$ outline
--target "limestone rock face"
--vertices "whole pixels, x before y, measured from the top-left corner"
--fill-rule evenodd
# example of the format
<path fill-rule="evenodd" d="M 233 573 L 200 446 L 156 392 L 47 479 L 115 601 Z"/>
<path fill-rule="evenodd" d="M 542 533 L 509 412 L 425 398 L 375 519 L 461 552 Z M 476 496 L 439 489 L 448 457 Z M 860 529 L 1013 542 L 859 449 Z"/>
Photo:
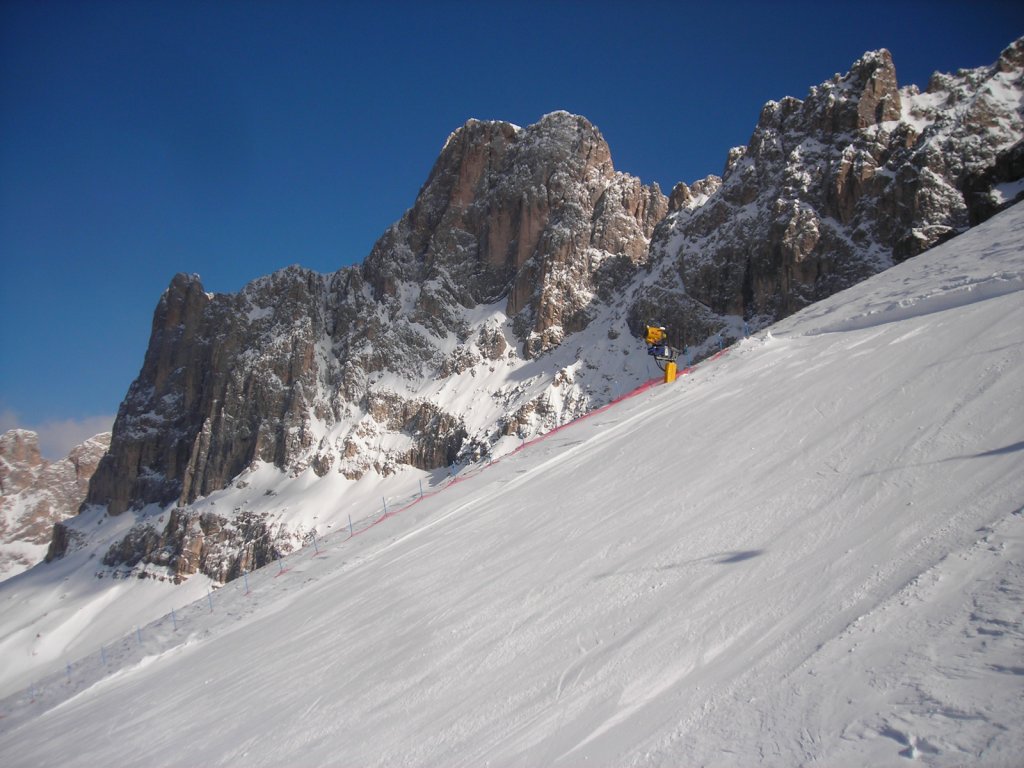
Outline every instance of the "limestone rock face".
<path fill-rule="evenodd" d="M 1012 150 L 1022 137 L 1021 97 L 1024 93 L 1023 38 L 1006 49 L 995 66 L 933 77 L 926 93 L 898 88 L 894 64 L 887 50 L 865 54 L 846 74 L 812 88 L 804 100 L 788 97 L 765 105 L 748 145 L 730 152 L 722 178 L 713 177 L 697 184 L 715 189 L 711 194 L 696 196 L 685 185 L 673 191 L 670 213 L 655 232 L 652 257 L 665 279 L 638 299 L 632 316 L 639 319 L 650 306 L 668 306 L 662 321 L 679 325 L 691 343 L 728 324 L 730 315 L 763 324 L 791 313 L 940 242 L 997 210 L 1002 202 L 992 196 L 999 183 L 1021 178 Z"/>
<path fill-rule="evenodd" d="M 227 517 L 208 512 L 202 513 L 181 507 L 171 510 L 167 525 L 161 530 L 151 524 L 141 523 L 133 526 L 127 535 L 109 548 L 102 561 L 105 566 L 134 569 L 144 564 L 166 568 L 166 575 L 159 576 L 179 583 L 194 573 L 201 572 L 220 582 L 226 582 L 274 561 L 293 550 L 288 532 L 275 528 L 265 517 L 244 512 Z"/>
<path fill-rule="evenodd" d="M 321 276 L 294 267 L 252 284 L 239 295 L 207 295 L 197 276 L 176 275 L 155 310 L 150 343 L 141 372 L 123 402 L 115 423 L 111 450 L 102 463 L 90 488 L 88 504 L 103 503 L 115 516 L 133 505 L 191 500 L 223 487 L 256 459 L 283 465 L 313 444 L 308 430 L 310 398 L 316 393 L 323 360 L 315 354 L 329 319 L 319 309 L 332 286 Z"/>
<path fill-rule="evenodd" d="M 52 536 L 54 526 L 64 519 L 74 515 L 85 497 L 89 481 L 110 442 L 110 433 L 98 435 L 73 448 L 63 460 L 50 461 L 41 456 L 37 433 L 16 428 L 0 435 L 0 578 L 13 575 L 42 560 Z"/>
<path fill-rule="evenodd" d="M 12 429 L 0 436 L 0 492 L 6 496 L 15 494 L 31 486 L 38 476 L 39 471 L 45 463 L 40 452 L 37 434 L 28 430 Z"/>
<path fill-rule="evenodd" d="M 616 260 L 626 260 L 633 265 L 645 263 L 652 230 L 667 211 L 668 202 L 656 185 L 644 186 L 638 179 L 614 171 L 609 147 L 596 128 L 583 118 L 559 111 L 524 130 L 506 123 L 469 121 L 448 140 L 413 208 L 379 241 L 363 267 L 376 297 L 394 296 L 401 281 L 424 285 L 413 314 L 430 328 L 451 320 L 442 308 L 504 302 L 506 314 L 516 319 L 516 329 L 528 358 L 557 346 L 563 337 L 588 325 L 593 294 L 600 288 L 624 282 L 613 275 Z"/>

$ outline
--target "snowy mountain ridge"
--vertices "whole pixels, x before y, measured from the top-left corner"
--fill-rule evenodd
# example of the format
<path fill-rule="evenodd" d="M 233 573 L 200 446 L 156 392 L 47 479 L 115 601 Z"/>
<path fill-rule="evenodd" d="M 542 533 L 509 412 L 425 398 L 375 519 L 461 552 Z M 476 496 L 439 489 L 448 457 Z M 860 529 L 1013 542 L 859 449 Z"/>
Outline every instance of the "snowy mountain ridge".
<path fill-rule="evenodd" d="M 1019 193 L 1022 168 L 1024 40 L 1017 40 L 992 67 L 934 76 L 926 94 L 899 87 L 888 51 L 867 53 L 847 73 L 811 89 L 807 97 L 767 103 L 748 146 L 731 152 L 724 175 L 674 189 L 671 198 L 612 167 L 610 148 L 585 118 L 557 111 L 527 129 L 496 121 L 471 120 L 449 137 L 415 204 L 378 242 L 364 264 L 324 276 L 294 266 L 255 282 L 236 295 L 209 295 L 196 276 L 177 275 L 157 307 L 147 360 L 122 404 L 109 453 L 91 483 L 87 509 L 134 518 L 125 537 L 98 551 L 108 574 L 131 572 L 179 581 L 199 571 L 222 583 L 307 542 L 317 524 L 268 505 L 211 509 L 200 501 L 225 488 L 243 486 L 268 463 L 282 471 L 282 481 L 318 482 L 342 499 L 367 477 L 403 476 L 407 488 L 511 447 L 599 406 L 652 375 L 649 361 L 636 354 L 636 333 L 645 321 L 664 322 L 689 358 L 699 359 L 742 335 L 861 280 L 978 222 Z M 90 543 L 99 527 L 83 519 L 58 525 L 48 559 Z"/>
<path fill-rule="evenodd" d="M 110 433 L 102 433 L 73 448 L 66 457 L 58 461 L 47 460 L 41 455 L 38 434 L 30 430 L 13 429 L 0 434 L 0 579 L 22 571 L 41 561 L 50 543 L 54 524 L 76 514 L 86 495 L 89 480 L 110 441 Z"/>
<path fill-rule="evenodd" d="M 734 314 L 758 321 L 777 319 L 926 249 L 984 219 L 997 208 L 998 187 L 1024 176 L 1024 115 L 1022 111 L 1024 41 L 1008 46 L 994 66 L 934 75 L 925 94 L 914 86 L 899 88 L 892 56 L 885 50 L 867 53 L 845 74 L 810 89 L 804 100 L 791 97 L 765 104 L 748 146 L 731 150 L 723 177 L 711 176 L 690 187 L 680 185 L 672 192 L 669 215 L 659 225 L 651 243 L 652 262 L 659 275 L 658 299 L 670 324 L 700 338 L 724 326 Z"/>
<path fill-rule="evenodd" d="M 962 235 L 779 322 L 669 385 L 654 386 L 454 480 L 438 476 L 419 502 L 416 488 L 387 514 L 373 502 L 403 476 L 361 478 L 362 514 L 330 507 L 329 478 L 290 477 L 267 463 L 237 486 L 212 494 L 200 504 L 275 503 L 334 524 L 307 548 L 210 593 L 199 575 L 176 587 L 150 579 L 116 581 L 117 598 L 75 572 L 93 568 L 84 549 L 0 584 L 0 755 L 5 765 L 281 765 L 745 765 L 846 764 L 1014 765 L 1022 749 L 1019 659 L 1024 648 L 1020 609 L 1024 595 L 1024 432 L 1024 206 L 1017 205 Z M 103 519 L 92 509 L 82 515 L 100 530 L 129 524 L 128 515 Z M 146 624 L 140 606 L 163 600 L 156 620 Z M 262 482 L 278 496 L 256 495 Z"/>

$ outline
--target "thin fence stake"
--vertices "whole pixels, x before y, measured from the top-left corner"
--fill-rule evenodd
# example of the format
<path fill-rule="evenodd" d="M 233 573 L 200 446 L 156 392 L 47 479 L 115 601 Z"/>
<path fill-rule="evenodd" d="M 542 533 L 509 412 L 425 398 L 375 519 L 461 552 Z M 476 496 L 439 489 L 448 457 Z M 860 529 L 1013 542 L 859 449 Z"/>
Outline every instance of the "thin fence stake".
<path fill-rule="evenodd" d="M 178 627 L 176 616 L 173 606 L 170 613 L 172 619 L 173 629 L 176 631 Z"/>
<path fill-rule="evenodd" d="M 422 479 L 420 479 L 419 482 L 419 493 L 421 500 L 423 497 L 423 492 Z"/>
<path fill-rule="evenodd" d="M 101 645 L 100 649 L 102 666 L 107 666 L 107 659 L 104 646 Z"/>
<path fill-rule="evenodd" d="M 350 538 L 354 535 L 353 532 L 353 527 L 351 515 L 349 515 L 348 518 L 350 537 Z"/>
<path fill-rule="evenodd" d="M 386 497 L 382 497 L 384 513 L 384 515 L 385 519 L 388 515 L 388 511 L 387 506 Z"/>
<path fill-rule="evenodd" d="M 319 554 L 319 551 L 317 539 L 315 531 L 313 533 L 313 541 L 315 552 L 315 554 Z"/>
<path fill-rule="evenodd" d="M 248 578 L 248 572 L 243 570 L 243 577 L 245 589 L 245 593 L 247 596 L 250 592 Z"/>

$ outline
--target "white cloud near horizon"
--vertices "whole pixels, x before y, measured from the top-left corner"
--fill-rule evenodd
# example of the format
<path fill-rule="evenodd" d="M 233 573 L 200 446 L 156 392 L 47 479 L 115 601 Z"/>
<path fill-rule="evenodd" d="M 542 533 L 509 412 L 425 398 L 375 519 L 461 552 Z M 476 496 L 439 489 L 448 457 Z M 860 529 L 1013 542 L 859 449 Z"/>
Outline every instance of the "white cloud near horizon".
<path fill-rule="evenodd" d="M 16 428 L 26 429 L 38 433 L 39 439 L 40 451 L 45 458 L 52 460 L 58 460 L 67 456 L 71 449 L 97 434 L 111 431 L 115 419 L 114 415 L 99 415 L 76 419 L 50 420 L 37 425 L 24 424 L 15 412 L 9 409 L 1 409 L 0 414 L 0 433 Z"/>

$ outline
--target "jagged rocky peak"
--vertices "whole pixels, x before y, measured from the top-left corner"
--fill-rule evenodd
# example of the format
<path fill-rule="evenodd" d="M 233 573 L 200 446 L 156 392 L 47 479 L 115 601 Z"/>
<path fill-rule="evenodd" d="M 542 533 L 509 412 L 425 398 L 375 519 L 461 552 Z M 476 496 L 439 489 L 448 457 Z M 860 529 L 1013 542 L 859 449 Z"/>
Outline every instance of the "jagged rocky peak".
<path fill-rule="evenodd" d="M 85 497 L 88 483 L 110 441 L 110 433 L 99 434 L 74 447 L 65 458 L 53 461 L 47 459 L 40 453 L 38 433 L 22 429 L 12 429 L 0 435 L 0 577 L 12 575 L 31 566 L 42 558 L 50 541 L 53 528 L 60 521 L 74 515 Z"/>
<path fill-rule="evenodd" d="M 1012 75 L 1024 70 L 1024 35 L 1009 45 L 1001 52 L 1000 56 L 995 65 L 995 67 L 1000 73 Z"/>
<path fill-rule="evenodd" d="M 564 335 L 584 327 L 589 320 L 588 309 L 596 293 L 622 283 L 630 267 L 646 261 L 650 237 L 657 222 L 664 216 L 669 202 L 655 185 L 645 186 L 636 178 L 615 171 L 605 138 L 585 118 L 557 111 L 524 130 L 508 123 L 471 120 L 449 137 L 413 207 L 375 246 L 363 270 L 378 297 L 395 296 L 401 281 L 423 285 L 415 310 L 428 327 L 439 327 L 446 305 L 472 306 L 504 299 L 508 315 L 515 317 L 526 356 L 533 356 L 557 345 Z"/>
<path fill-rule="evenodd" d="M 381 237 L 364 264 L 324 276 L 293 266 L 251 283 L 237 294 L 208 294 L 197 275 L 176 275 L 157 304 L 146 358 L 118 413 L 111 450 L 94 476 L 85 507 L 100 506 L 113 515 L 150 504 L 187 506 L 263 463 L 290 472 L 338 473 L 354 480 L 369 471 L 387 474 L 406 464 L 428 470 L 450 463 L 464 448 L 470 433 L 462 415 L 420 395 L 429 382 L 532 357 L 557 347 L 566 334 L 586 327 L 599 303 L 624 287 L 647 257 L 650 235 L 668 207 L 659 189 L 613 169 L 609 148 L 598 130 L 584 118 L 557 111 L 525 129 L 506 123 L 471 120 L 450 136 L 412 208 Z M 145 559 L 160 541 L 178 541 L 177 534 L 142 531 L 127 549 Z M 502 305 L 511 321 L 495 306 L 493 320 L 468 320 L 479 305 Z M 518 391 L 501 399 L 516 411 L 526 395 Z M 473 444 L 484 451 L 487 437 L 478 435 Z"/>
<path fill-rule="evenodd" d="M 150 504 L 180 507 L 162 532 L 143 522 L 105 558 L 108 564 L 158 564 L 183 577 L 198 567 L 215 579 L 252 562 L 226 561 L 218 552 L 232 550 L 241 529 L 251 532 L 265 523 L 253 519 L 241 527 L 213 512 L 194 514 L 188 506 L 263 463 L 291 473 L 337 473 L 354 480 L 369 471 L 387 474 L 406 464 L 428 470 L 451 463 L 465 449 L 470 434 L 462 415 L 417 394 L 433 379 L 459 376 L 554 349 L 566 334 L 587 325 L 593 306 L 623 286 L 646 259 L 650 235 L 668 205 L 660 191 L 613 169 L 609 148 L 597 129 L 584 119 L 560 111 L 523 130 L 508 123 L 469 121 L 449 138 L 411 210 L 383 235 L 364 264 L 324 276 L 293 266 L 249 284 L 239 294 L 208 294 L 197 275 L 175 275 L 155 309 L 150 343 L 142 369 L 119 410 L 110 451 L 95 474 L 84 508 L 101 507 L 112 516 Z M 511 332 L 502 317 L 470 326 L 468 309 L 501 301 L 513 319 Z M 283 552 L 295 544 L 295 532 L 263 531 Z M 72 527 L 66 526 L 51 552 L 55 557 L 72 544 Z M 500 395 L 512 410 L 523 409 L 525 393 Z M 486 438 L 478 434 L 470 443 L 486 452 Z M 251 555 L 257 564 L 272 550 Z"/>
<path fill-rule="evenodd" d="M 900 119 L 902 106 L 892 58 L 886 49 L 864 54 L 846 75 L 836 74 L 831 80 L 811 88 L 804 100 L 790 96 L 766 103 L 762 109 L 754 132 L 748 145 L 732 150 L 727 160 L 725 174 L 727 178 L 741 159 L 783 161 L 787 134 L 799 133 L 805 136 L 811 135 L 822 141 L 852 139 L 857 132 L 886 121 Z"/>
<path fill-rule="evenodd" d="M 309 423 L 321 377 L 332 376 L 317 353 L 318 343 L 336 323 L 321 308 L 333 280 L 293 266 L 249 285 L 239 294 L 208 294 L 197 275 L 176 275 L 158 303 L 143 367 L 119 409 L 111 449 L 93 479 L 86 503 L 107 505 L 110 514 L 118 514 L 134 505 L 191 500 L 219 489 L 257 460 L 283 465 L 313 444 Z M 318 403 L 319 412 L 330 411 L 330 403 Z"/>
<path fill-rule="evenodd" d="M 22 429 L 11 429 L 0 435 L 0 492 L 4 495 L 17 492 L 30 484 L 43 464 L 43 460 L 39 446 L 38 435 L 34 432 Z"/>
<path fill-rule="evenodd" d="M 748 145 L 730 151 L 721 181 L 714 177 L 699 183 L 714 188 L 710 195 L 695 195 L 687 185 L 675 188 L 670 212 L 653 237 L 652 256 L 665 276 L 636 306 L 669 305 L 662 318 L 697 339 L 731 324 L 730 316 L 767 324 L 958 233 L 999 207 L 998 183 L 1012 181 L 1021 154 L 1022 40 L 1006 48 L 996 65 L 933 77 L 927 94 L 898 86 L 893 59 L 887 50 L 871 51 L 856 61 L 848 72 L 810 89 L 805 99 L 787 97 L 765 104 Z"/>
<path fill-rule="evenodd" d="M 718 191 L 722 183 L 722 178 L 716 175 L 711 175 L 688 185 L 683 182 L 678 182 L 673 188 L 669 200 L 669 213 L 682 209 L 690 209 L 699 207 L 705 203 L 711 195 Z"/>
<path fill-rule="evenodd" d="M 887 121 L 900 119 L 902 109 L 895 68 L 890 52 L 886 48 L 866 54 L 854 63 L 849 73 L 845 77 L 836 76 L 833 81 L 834 87 L 851 92 L 849 97 L 836 99 L 835 104 L 841 105 L 832 118 L 832 128 L 835 132 L 860 130 Z M 827 101 L 832 88 L 822 86 L 812 90 L 808 98 L 809 103 L 824 96 Z"/>

